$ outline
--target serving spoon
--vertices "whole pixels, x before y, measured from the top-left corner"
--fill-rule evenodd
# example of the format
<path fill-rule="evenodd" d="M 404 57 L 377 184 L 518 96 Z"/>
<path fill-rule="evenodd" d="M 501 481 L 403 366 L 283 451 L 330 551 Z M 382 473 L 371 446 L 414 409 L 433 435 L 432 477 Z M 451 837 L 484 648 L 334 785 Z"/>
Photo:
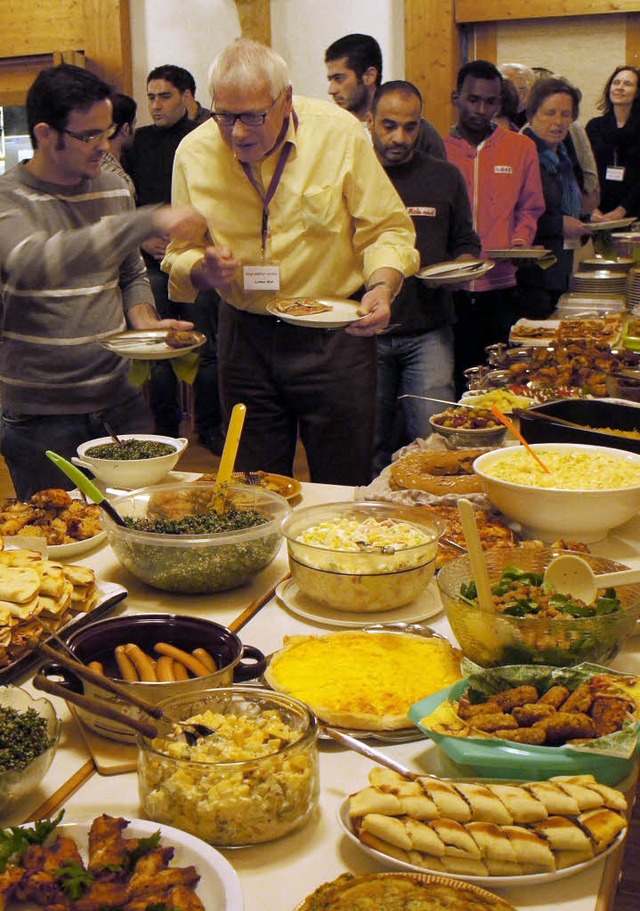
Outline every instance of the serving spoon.
<path fill-rule="evenodd" d="M 593 604 L 599 589 L 631 584 L 640 582 L 640 569 L 632 569 L 622 570 L 601 574 L 595 574 L 592 568 L 582 557 L 572 554 L 563 554 L 554 558 L 545 569 L 543 581 L 560 594 L 569 595 L 587 604 Z"/>
<path fill-rule="evenodd" d="M 117 525 L 125 527 L 125 522 L 121 516 L 98 487 L 90 481 L 84 473 L 73 465 L 63 457 L 53 451 L 47 450 L 45 454 L 65 475 L 77 485 L 78 489 L 88 496 L 91 501 L 103 509 Z"/>

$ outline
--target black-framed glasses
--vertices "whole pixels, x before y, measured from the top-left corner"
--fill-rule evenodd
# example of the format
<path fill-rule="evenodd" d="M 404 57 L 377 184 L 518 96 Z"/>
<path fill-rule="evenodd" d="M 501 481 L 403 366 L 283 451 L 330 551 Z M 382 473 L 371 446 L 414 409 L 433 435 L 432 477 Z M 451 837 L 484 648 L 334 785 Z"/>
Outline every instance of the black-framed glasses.
<path fill-rule="evenodd" d="M 94 145 L 104 138 L 110 139 L 114 136 L 118 128 L 116 124 L 111 124 L 107 129 L 82 132 L 78 132 L 67 129 L 60 130 L 61 133 L 67 134 L 79 141 L 89 145 Z"/>
<path fill-rule="evenodd" d="M 265 124 L 268 115 L 280 97 L 281 93 L 279 93 L 265 112 L 261 113 L 248 111 L 236 114 L 229 112 L 220 112 L 212 111 L 211 116 L 219 125 L 227 127 L 233 127 L 238 119 L 245 125 L 250 126 L 260 126 Z"/>

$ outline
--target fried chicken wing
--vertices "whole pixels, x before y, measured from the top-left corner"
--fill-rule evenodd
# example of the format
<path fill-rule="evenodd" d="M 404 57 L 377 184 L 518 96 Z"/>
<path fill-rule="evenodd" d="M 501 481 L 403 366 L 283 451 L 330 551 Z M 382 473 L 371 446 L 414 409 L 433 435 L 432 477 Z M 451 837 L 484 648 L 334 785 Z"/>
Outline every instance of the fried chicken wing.
<path fill-rule="evenodd" d="M 129 823 L 123 818 L 116 818 L 103 814 L 92 821 L 89 834 L 89 845 L 88 868 L 92 873 L 109 865 L 114 866 L 124 866 L 128 853 L 131 849 L 128 841 L 121 836 Z"/>

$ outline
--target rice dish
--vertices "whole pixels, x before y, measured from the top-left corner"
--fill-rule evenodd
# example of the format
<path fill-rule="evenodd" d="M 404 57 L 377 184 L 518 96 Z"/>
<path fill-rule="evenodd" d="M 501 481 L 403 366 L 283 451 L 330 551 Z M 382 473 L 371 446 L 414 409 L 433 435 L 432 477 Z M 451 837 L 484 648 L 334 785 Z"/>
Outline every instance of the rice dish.
<path fill-rule="evenodd" d="M 561 452 L 550 450 L 536 449 L 537 454 L 549 469 L 549 474 L 543 470 L 523 447 L 521 450 L 509 452 L 504 459 L 498 459 L 482 468 L 487 476 L 503 481 L 530 487 L 549 488 L 567 490 L 615 490 L 640 486 L 640 465 L 619 455 L 610 454 L 604 449 L 599 453 L 581 451 Z"/>

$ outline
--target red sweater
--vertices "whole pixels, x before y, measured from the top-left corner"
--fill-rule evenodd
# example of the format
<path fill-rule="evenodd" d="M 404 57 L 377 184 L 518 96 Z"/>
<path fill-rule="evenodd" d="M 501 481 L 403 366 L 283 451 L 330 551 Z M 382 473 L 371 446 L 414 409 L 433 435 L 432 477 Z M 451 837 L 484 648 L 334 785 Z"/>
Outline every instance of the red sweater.
<path fill-rule="evenodd" d="M 545 209 L 537 150 L 534 143 L 528 137 L 497 127 L 477 148 L 462 138 L 455 127 L 444 141 L 448 159 L 460 169 L 465 179 L 471 203 L 474 227 L 481 240 L 483 257 L 486 250 L 511 248 L 518 241 L 528 247 L 533 243 L 539 217 Z M 515 267 L 508 261 L 498 261 L 494 269 L 484 277 L 469 284 L 473 291 L 485 291 L 515 286 Z"/>

